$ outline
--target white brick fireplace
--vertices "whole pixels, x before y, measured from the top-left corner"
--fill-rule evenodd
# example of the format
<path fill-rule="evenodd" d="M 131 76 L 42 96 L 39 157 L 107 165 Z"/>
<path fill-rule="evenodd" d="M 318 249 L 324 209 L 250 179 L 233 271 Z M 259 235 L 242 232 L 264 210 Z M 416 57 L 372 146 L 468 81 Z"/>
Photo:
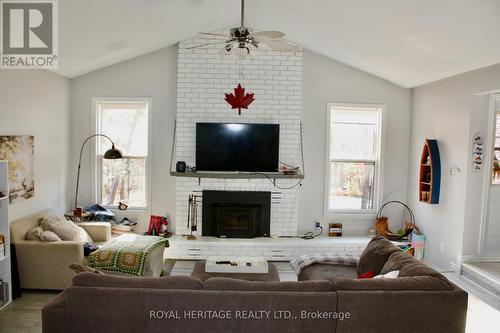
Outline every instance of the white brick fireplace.
<path fill-rule="evenodd" d="M 302 52 L 259 52 L 254 59 L 239 60 L 234 57 L 218 56 L 223 43 L 189 50 L 185 47 L 214 42 L 218 40 L 208 36 L 203 36 L 179 42 L 177 92 L 177 126 L 174 161 L 185 161 L 192 167 L 195 163 L 195 128 L 197 122 L 219 122 L 264 123 L 280 124 L 280 161 L 293 165 L 301 166 L 300 143 L 300 125 L 302 102 Z M 201 179 L 201 186 L 196 178 L 176 178 L 176 206 L 175 229 L 176 234 L 188 234 L 187 224 L 188 195 L 194 191 L 211 190 L 244 191 L 272 191 L 271 214 L 271 236 L 288 236 L 297 235 L 298 202 L 300 187 L 290 190 L 282 190 L 276 187 L 267 179 Z M 224 93 L 232 93 L 239 82 L 249 92 L 255 94 L 255 101 L 239 117 L 238 110 L 232 110 L 230 106 L 224 99 Z M 299 181 L 295 180 L 277 180 L 277 184 L 282 187 L 291 187 Z M 196 234 L 201 235 L 202 226 L 200 202 L 198 216 L 198 230 Z"/>

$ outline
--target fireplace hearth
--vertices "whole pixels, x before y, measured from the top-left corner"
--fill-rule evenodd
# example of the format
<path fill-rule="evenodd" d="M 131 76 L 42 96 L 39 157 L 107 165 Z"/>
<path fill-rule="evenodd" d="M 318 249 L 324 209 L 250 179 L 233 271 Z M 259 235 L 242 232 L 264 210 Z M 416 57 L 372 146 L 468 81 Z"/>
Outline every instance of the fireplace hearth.
<path fill-rule="evenodd" d="M 268 237 L 270 233 L 270 220 L 271 192 L 249 191 L 215 191 L 203 190 L 202 211 L 202 236 L 211 236 L 233 238 L 243 238 Z"/>

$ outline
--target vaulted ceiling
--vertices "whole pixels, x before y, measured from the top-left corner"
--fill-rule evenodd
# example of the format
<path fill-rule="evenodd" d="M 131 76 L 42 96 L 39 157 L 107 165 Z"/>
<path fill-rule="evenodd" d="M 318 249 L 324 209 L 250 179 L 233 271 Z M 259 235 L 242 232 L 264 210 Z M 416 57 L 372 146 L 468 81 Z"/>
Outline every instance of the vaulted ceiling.
<path fill-rule="evenodd" d="M 290 40 L 301 45 L 305 48 L 388 80 L 404 87 L 413 87 L 443 78 L 500 62 L 500 0 L 494 0 L 309 0 L 246 0 L 246 24 L 257 30 L 279 30 L 285 32 Z M 212 31 L 238 24 L 240 0 L 59 0 L 60 64 L 59 74 L 74 77 L 171 45 L 195 35 L 200 31 Z"/>

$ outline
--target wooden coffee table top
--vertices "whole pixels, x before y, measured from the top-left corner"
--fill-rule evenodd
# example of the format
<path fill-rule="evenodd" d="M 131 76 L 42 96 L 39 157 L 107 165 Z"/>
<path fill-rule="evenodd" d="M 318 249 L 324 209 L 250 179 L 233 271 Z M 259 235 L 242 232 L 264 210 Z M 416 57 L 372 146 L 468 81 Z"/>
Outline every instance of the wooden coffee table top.
<path fill-rule="evenodd" d="M 261 274 L 265 274 L 269 272 L 269 266 L 266 258 L 262 257 L 233 257 L 213 256 L 207 258 L 205 264 L 205 271 L 208 273 L 227 273 L 231 274 L 238 273 Z"/>

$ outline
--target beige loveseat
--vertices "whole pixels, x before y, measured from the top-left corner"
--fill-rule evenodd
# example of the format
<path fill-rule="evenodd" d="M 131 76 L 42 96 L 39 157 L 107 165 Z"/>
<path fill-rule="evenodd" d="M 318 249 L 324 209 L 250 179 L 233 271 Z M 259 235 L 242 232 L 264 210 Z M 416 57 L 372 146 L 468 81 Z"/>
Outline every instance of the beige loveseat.
<path fill-rule="evenodd" d="M 68 265 L 71 263 L 85 264 L 86 260 L 84 256 L 83 243 L 76 241 L 66 241 L 46 242 L 29 240 L 25 240 L 25 236 L 27 231 L 39 225 L 39 220 L 43 217 L 54 216 L 57 214 L 52 210 L 47 210 L 15 221 L 10 224 L 11 239 L 15 247 L 20 280 L 20 287 L 23 289 L 47 289 L 60 290 L 64 289 L 70 285 L 74 272 L 69 269 Z M 97 245 L 102 244 L 111 240 L 111 228 L 109 223 L 101 222 L 89 222 L 78 224 L 85 229 Z"/>

